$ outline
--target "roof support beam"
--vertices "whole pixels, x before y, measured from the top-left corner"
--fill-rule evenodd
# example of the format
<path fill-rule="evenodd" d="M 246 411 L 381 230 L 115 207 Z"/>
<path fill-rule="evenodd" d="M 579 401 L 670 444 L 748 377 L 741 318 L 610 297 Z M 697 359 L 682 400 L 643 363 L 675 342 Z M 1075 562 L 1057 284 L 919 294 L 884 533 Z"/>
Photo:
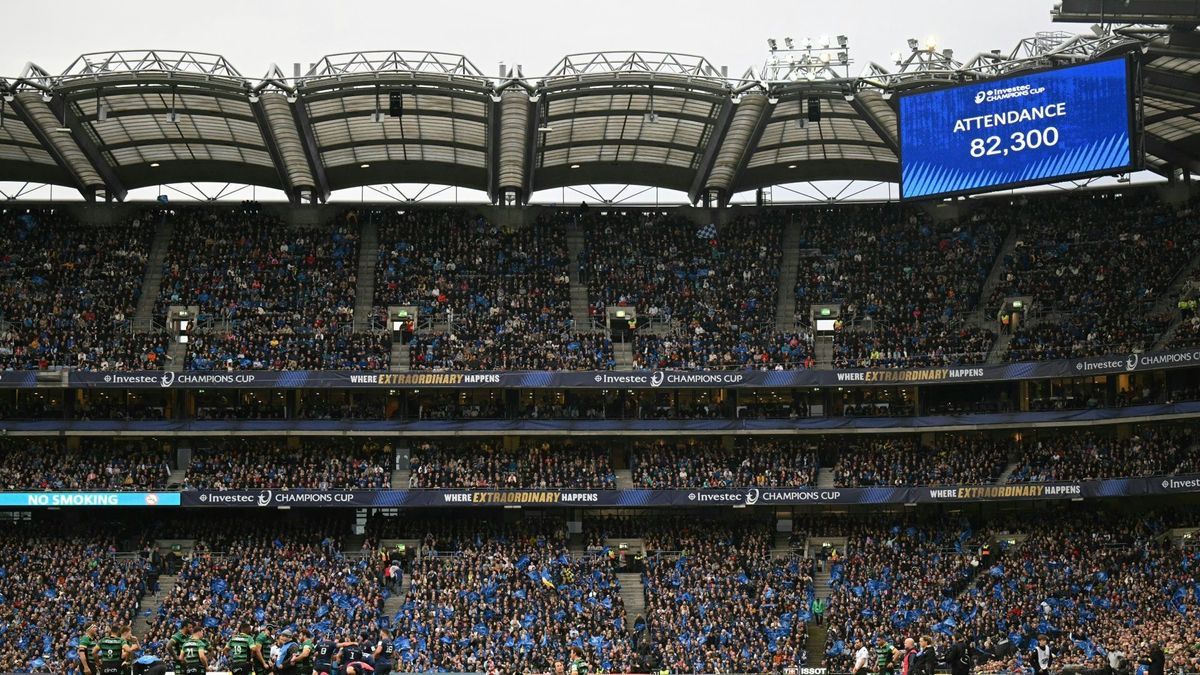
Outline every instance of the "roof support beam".
<path fill-rule="evenodd" d="M 527 130 L 527 148 L 524 163 L 526 167 L 522 192 L 522 198 L 527 202 L 531 195 L 535 172 L 538 165 L 539 151 L 543 135 L 539 130 L 549 109 L 548 94 L 542 90 L 535 100 L 531 100 L 532 110 L 528 117 Z"/>
<path fill-rule="evenodd" d="M 324 166 L 322 161 L 320 148 L 316 140 L 313 128 L 308 116 L 306 105 L 302 100 L 291 103 L 295 124 L 300 133 L 305 156 L 308 162 L 315 184 L 314 199 L 318 200 L 323 203 L 327 201 L 331 191 Z"/>
<path fill-rule="evenodd" d="M 109 200 L 124 201 L 127 191 L 118 177 L 114 168 L 105 159 L 99 148 L 93 141 L 86 126 L 77 118 L 65 96 L 55 96 L 50 105 L 52 110 L 60 120 L 64 120 L 71 133 L 73 139 L 102 180 Z"/>
<path fill-rule="evenodd" d="M 279 177 L 281 187 L 288 196 L 290 202 L 294 205 L 300 204 L 300 196 L 298 191 L 294 189 L 289 180 L 285 161 L 281 153 L 265 109 L 260 100 L 250 104 L 256 122 L 268 153 Z"/>
<path fill-rule="evenodd" d="M 1200 159 L 1181 150 L 1177 144 L 1168 142 L 1151 133 L 1145 133 L 1143 144 L 1146 153 L 1160 158 L 1176 168 L 1180 168 L 1195 174 L 1200 174 Z"/>
<path fill-rule="evenodd" d="M 59 134 L 45 125 L 47 116 L 50 122 L 54 121 L 53 113 L 49 106 L 40 99 L 40 95 L 32 92 L 21 92 L 15 96 L 11 104 L 13 108 L 25 122 L 28 128 L 44 149 L 66 174 L 71 177 L 71 183 L 87 201 L 95 201 L 95 184 L 89 182 L 77 169 L 76 165 L 67 157 L 70 150 L 63 147 L 70 139 L 65 138 L 66 134 Z M 82 151 L 76 148 L 76 152 L 82 155 Z"/>
<path fill-rule="evenodd" d="M 1153 88 L 1157 91 L 1158 87 L 1181 92 L 1181 99 L 1192 103 L 1200 99 L 1200 84 L 1196 77 L 1177 73 L 1150 65 L 1143 70 L 1145 74 L 1144 86 L 1148 89 Z"/>
<path fill-rule="evenodd" d="M 721 106 L 715 122 L 712 127 L 708 143 L 698 165 L 695 177 L 688 191 L 689 200 L 693 205 L 700 201 L 703 189 L 711 173 L 719 150 L 725 139 L 733 115 L 734 105 L 731 99 L 726 99 Z"/>
<path fill-rule="evenodd" d="M 713 162 L 708 171 L 709 175 L 703 183 L 703 190 L 720 192 L 720 203 L 713 206 L 722 206 L 726 203 L 770 121 L 775 106 L 764 92 L 746 92 L 731 113 L 731 119 Z"/>
<path fill-rule="evenodd" d="M 868 106 L 864 105 L 861 94 L 856 96 L 850 103 L 853 108 L 879 137 L 890 150 L 898 156 L 899 150 L 896 129 L 891 129 L 880 121 Z"/>
<path fill-rule="evenodd" d="M 486 153 L 487 175 L 487 193 L 491 204 L 497 204 L 499 197 L 499 186 L 501 131 L 500 106 L 489 95 L 487 104 L 486 127 L 486 137 L 487 149 Z"/>

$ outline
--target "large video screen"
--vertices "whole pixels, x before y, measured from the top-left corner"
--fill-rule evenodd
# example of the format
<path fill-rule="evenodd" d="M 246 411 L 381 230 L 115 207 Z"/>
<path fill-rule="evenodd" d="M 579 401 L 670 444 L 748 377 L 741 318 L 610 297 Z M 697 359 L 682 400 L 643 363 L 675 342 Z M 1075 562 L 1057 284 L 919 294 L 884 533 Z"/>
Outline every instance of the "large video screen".
<path fill-rule="evenodd" d="M 1105 173 L 1117 173 L 1134 167 L 1131 92 L 1127 59 L 1118 58 L 904 95 L 899 99 L 899 124 L 902 199 L 911 199 L 987 191 Z"/>

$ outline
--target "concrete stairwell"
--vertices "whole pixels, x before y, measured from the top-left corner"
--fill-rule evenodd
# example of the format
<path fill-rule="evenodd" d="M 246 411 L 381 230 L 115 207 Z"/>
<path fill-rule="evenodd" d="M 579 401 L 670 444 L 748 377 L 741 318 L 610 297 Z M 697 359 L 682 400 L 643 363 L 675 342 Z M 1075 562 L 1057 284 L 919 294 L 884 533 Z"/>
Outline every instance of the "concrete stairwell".
<path fill-rule="evenodd" d="M 163 575 L 158 577 L 159 593 L 144 595 L 140 600 L 138 613 L 132 625 L 134 635 L 144 639 L 149 632 L 150 626 L 162 603 L 173 591 L 178 581 L 178 576 Z"/>
<path fill-rule="evenodd" d="M 167 484 L 169 488 L 175 489 L 183 485 L 186 473 L 186 467 L 184 468 L 179 468 L 173 469 L 169 476 Z"/>
<path fill-rule="evenodd" d="M 816 479 L 817 487 L 822 489 L 835 488 L 835 475 L 832 468 L 819 468 Z"/>
<path fill-rule="evenodd" d="M 392 489 L 408 489 L 411 478 L 410 471 L 406 469 L 400 470 L 399 469 L 392 472 L 391 477 L 391 483 Z"/>
<path fill-rule="evenodd" d="M 167 317 L 154 317 L 154 308 L 159 295 L 162 277 L 162 268 L 168 253 L 173 235 L 173 221 L 169 220 L 157 225 L 148 255 L 147 264 L 133 321 L 134 332 L 147 333 L 153 332 L 156 318 L 164 324 Z"/>
<path fill-rule="evenodd" d="M 573 220 L 566 228 L 566 237 L 569 255 L 568 270 L 570 282 L 571 311 L 577 330 L 586 331 L 591 329 L 587 288 L 580 275 L 579 266 L 580 256 L 584 248 L 584 236 L 582 228 Z"/>
<path fill-rule="evenodd" d="M 630 469 L 617 469 L 615 472 L 615 479 L 616 489 L 621 490 L 633 489 L 635 488 Z"/>
<path fill-rule="evenodd" d="M 1011 478 L 1012 474 L 1016 471 L 1020 464 L 1016 462 L 1012 462 L 1007 465 L 1002 473 L 997 479 L 996 484 L 1007 484 Z"/>
<path fill-rule="evenodd" d="M 169 344 L 167 352 L 168 359 L 165 365 L 165 371 L 180 372 L 185 371 L 187 350 L 187 344 L 172 340 Z"/>
<path fill-rule="evenodd" d="M 359 250 L 356 283 L 356 294 L 353 318 L 353 332 L 363 332 L 369 329 L 374 307 L 374 294 L 376 263 L 378 256 L 378 236 L 376 224 L 368 219 L 360 228 Z"/>
<path fill-rule="evenodd" d="M 997 331 L 997 337 L 993 343 L 986 359 L 985 363 L 990 364 L 998 364 L 1002 362 L 1007 352 L 1013 337 L 1012 332 L 1006 333 Z"/>
<path fill-rule="evenodd" d="M 393 340 L 391 347 L 390 360 L 390 371 L 406 371 L 410 369 L 411 365 L 411 354 L 408 345 L 398 340 Z"/>
<path fill-rule="evenodd" d="M 1165 292 L 1158 298 L 1152 311 L 1155 315 L 1167 313 L 1171 313 L 1172 317 L 1171 323 L 1153 346 L 1152 350 L 1163 350 L 1174 336 L 1182 322 L 1182 318 L 1177 309 L 1177 303 L 1189 280 L 1200 266 L 1200 256 L 1196 256 L 1177 275 Z"/>
<path fill-rule="evenodd" d="M 627 628 L 631 630 L 637 616 L 645 616 L 645 592 L 641 573 L 617 573 L 617 578 L 621 586 L 620 594 L 626 613 Z"/>
<path fill-rule="evenodd" d="M 817 369 L 831 369 L 833 357 L 833 345 L 832 338 L 828 337 L 816 337 L 814 348 L 815 353 L 814 358 Z"/>
<path fill-rule="evenodd" d="M 613 342 L 614 357 L 616 361 L 616 370 L 628 371 L 633 370 L 633 355 L 632 344 L 627 342 Z"/>
<path fill-rule="evenodd" d="M 807 624 L 808 638 L 806 645 L 808 656 L 808 664 L 819 665 L 825 653 L 827 641 L 827 623 L 818 624 L 814 621 Z M 826 600 L 832 595 L 832 588 L 829 562 L 814 570 L 813 583 L 815 596 Z M 812 557 L 826 543 L 844 555 L 847 541 L 846 537 L 809 537 L 807 544 L 807 554 Z"/>
<path fill-rule="evenodd" d="M 382 611 L 384 616 L 390 617 L 394 617 L 403 605 L 407 596 L 411 582 L 410 574 L 404 572 L 402 579 L 401 587 L 399 593 L 390 595 L 384 600 Z"/>
<path fill-rule="evenodd" d="M 777 289 L 776 330 L 783 333 L 790 333 L 796 328 L 796 297 L 795 290 L 798 274 L 801 233 L 799 226 L 785 227 L 782 243 L 782 251 Z"/>
<path fill-rule="evenodd" d="M 1017 228 L 1014 224 L 1007 233 L 1005 238 L 999 249 L 988 276 L 983 284 L 980 297 L 977 305 L 985 315 L 990 312 L 994 312 L 997 308 L 988 306 L 988 302 L 996 287 L 1000 284 L 1004 270 L 1004 258 L 1013 252 L 1018 238 Z"/>

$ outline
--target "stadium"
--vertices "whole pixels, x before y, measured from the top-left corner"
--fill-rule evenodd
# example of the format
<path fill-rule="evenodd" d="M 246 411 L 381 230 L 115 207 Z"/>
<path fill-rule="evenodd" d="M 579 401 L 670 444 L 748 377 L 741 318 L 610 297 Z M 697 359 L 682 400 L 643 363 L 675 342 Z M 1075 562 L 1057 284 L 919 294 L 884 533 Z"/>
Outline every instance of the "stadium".
<path fill-rule="evenodd" d="M 59 72 L 0 44 L 0 67 L 25 62 L 0 88 L 0 673 L 115 675 L 448 673 L 1129 674 L 1200 673 L 1200 189 L 1200 5 L 1190 0 L 1063 0 L 1022 24 L 1053 28 L 965 57 L 928 39 L 910 39 L 882 65 L 854 35 L 766 38 L 762 65 L 740 72 L 696 55 L 662 51 L 576 51 L 539 70 L 509 62 L 489 75 L 459 53 L 402 50 L 341 52 L 249 77 L 217 53 L 163 49 L 87 52 Z M 886 20 L 845 8 L 839 16 L 896 37 Z M 203 39 L 238 50 L 241 25 Z M 342 44 L 332 14 L 324 44 Z M 68 33 L 38 44 L 74 45 Z"/>

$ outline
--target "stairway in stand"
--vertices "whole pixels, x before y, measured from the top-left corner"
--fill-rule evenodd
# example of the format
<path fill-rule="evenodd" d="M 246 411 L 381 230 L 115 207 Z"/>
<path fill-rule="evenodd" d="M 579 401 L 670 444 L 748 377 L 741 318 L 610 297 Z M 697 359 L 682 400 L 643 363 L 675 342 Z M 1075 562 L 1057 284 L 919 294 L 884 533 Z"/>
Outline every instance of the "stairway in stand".
<path fill-rule="evenodd" d="M 132 625 L 134 635 L 143 639 L 148 635 L 151 624 L 162 603 L 173 591 L 178 581 L 178 576 L 162 575 L 158 577 L 159 589 L 158 594 L 148 594 L 143 596 L 140 601 L 138 614 Z"/>
<path fill-rule="evenodd" d="M 793 332 L 796 327 L 796 296 L 795 291 L 798 274 L 801 234 L 800 227 L 794 223 L 785 227 L 782 243 L 782 251 L 777 289 L 776 330 L 785 334 Z"/>
<path fill-rule="evenodd" d="M 566 236 L 569 259 L 567 265 L 570 282 L 570 294 L 572 317 L 575 322 L 576 331 L 591 331 L 591 325 L 587 287 L 581 278 L 579 266 L 580 256 L 584 248 L 584 234 L 582 229 L 575 220 L 567 225 Z"/>
<path fill-rule="evenodd" d="M 374 310 L 374 295 L 376 264 L 378 253 L 378 237 L 376 224 L 368 219 L 360 228 L 358 265 L 357 269 L 355 306 L 353 316 L 353 330 L 357 333 L 370 330 L 371 317 Z"/>
<path fill-rule="evenodd" d="M 634 620 L 639 616 L 645 617 L 645 591 L 641 573 L 617 573 L 616 575 L 621 587 L 620 595 L 626 612 L 627 628 L 632 631 Z"/>
<path fill-rule="evenodd" d="M 391 345 L 390 362 L 390 371 L 406 371 L 410 370 L 411 364 L 411 354 L 408 345 L 397 340 L 393 340 Z"/>
<path fill-rule="evenodd" d="M 156 227 L 148 256 L 147 263 L 133 320 L 133 325 L 135 333 L 149 333 L 154 331 L 154 310 L 160 291 L 163 265 L 169 251 L 173 233 L 173 221 L 165 219 Z M 166 317 L 156 317 L 165 323 Z"/>

